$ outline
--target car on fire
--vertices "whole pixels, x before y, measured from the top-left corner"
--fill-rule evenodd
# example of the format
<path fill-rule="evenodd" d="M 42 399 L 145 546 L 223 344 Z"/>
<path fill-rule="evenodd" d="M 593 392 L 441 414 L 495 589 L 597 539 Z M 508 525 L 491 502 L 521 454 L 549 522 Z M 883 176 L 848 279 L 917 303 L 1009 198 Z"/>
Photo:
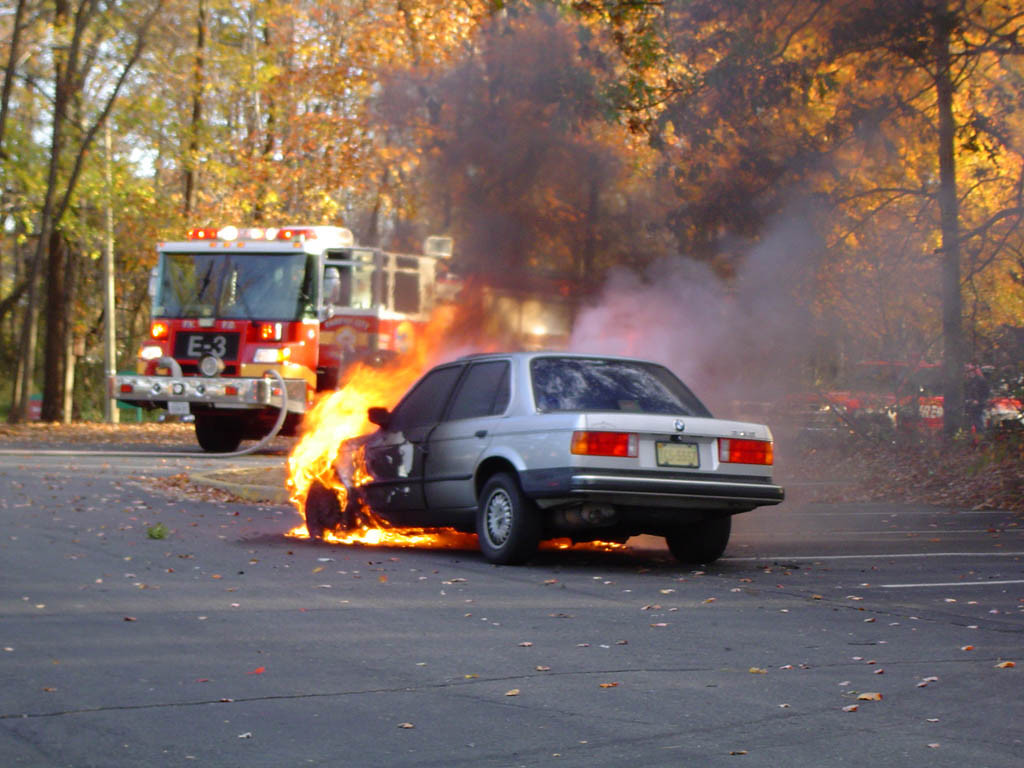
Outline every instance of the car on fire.
<path fill-rule="evenodd" d="M 724 552 L 730 535 L 732 515 L 783 501 L 785 491 L 772 481 L 773 437 L 767 425 L 716 419 L 683 382 L 662 365 L 640 359 L 545 352 L 471 355 L 436 367 L 419 378 L 394 409 L 369 408 L 368 419 L 379 429 L 341 443 L 331 483 L 313 482 L 304 504 L 309 535 L 322 539 L 326 530 L 351 530 L 370 522 L 398 527 L 449 528 L 477 534 L 483 557 L 497 564 L 515 564 L 529 560 L 543 539 L 570 538 L 574 541 L 622 541 L 639 534 L 664 536 L 673 555 L 682 562 L 712 562 Z M 345 488 L 341 495 L 329 486 L 333 483 Z"/>

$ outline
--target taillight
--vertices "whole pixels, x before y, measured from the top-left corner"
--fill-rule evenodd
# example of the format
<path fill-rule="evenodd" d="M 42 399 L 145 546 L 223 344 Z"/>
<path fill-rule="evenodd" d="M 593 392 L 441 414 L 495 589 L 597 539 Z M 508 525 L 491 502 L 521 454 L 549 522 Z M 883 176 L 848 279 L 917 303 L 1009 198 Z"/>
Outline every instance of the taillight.
<path fill-rule="evenodd" d="M 156 321 L 151 324 L 150 334 L 153 339 L 166 339 L 169 334 L 169 326 L 165 323 L 160 321 Z"/>
<path fill-rule="evenodd" d="M 574 431 L 572 436 L 571 453 L 581 455 L 631 457 L 637 457 L 638 436 L 633 433 L 594 431 Z"/>
<path fill-rule="evenodd" d="M 718 442 L 719 454 L 719 461 L 725 463 L 733 463 L 767 465 L 773 465 L 773 443 L 769 441 L 745 439 L 720 438 Z"/>
<path fill-rule="evenodd" d="M 263 341 L 279 341 L 282 337 L 282 323 L 260 323 L 258 330 L 259 338 Z"/>

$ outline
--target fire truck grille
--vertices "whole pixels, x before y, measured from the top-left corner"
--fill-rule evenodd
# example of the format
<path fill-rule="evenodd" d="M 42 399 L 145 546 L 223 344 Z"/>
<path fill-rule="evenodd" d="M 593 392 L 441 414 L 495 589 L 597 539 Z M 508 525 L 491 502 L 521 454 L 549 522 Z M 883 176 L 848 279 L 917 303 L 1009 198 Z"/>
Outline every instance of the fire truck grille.
<path fill-rule="evenodd" d="M 174 348 L 174 357 L 178 359 L 198 360 L 207 355 L 212 355 L 226 361 L 238 359 L 240 333 L 208 332 L 178 332 L 175 337 Z"/>
<path fill-rule="evenodd" d="M 201 375 L 197 364 L 191 363 L 181 364 L 182 374 L 188 376 L 194 375 L 197 376 Z M 236 376 L 238 373 L 238 366 L 233 364 L 228 364 L 220 374 L 223 376 Z"/>

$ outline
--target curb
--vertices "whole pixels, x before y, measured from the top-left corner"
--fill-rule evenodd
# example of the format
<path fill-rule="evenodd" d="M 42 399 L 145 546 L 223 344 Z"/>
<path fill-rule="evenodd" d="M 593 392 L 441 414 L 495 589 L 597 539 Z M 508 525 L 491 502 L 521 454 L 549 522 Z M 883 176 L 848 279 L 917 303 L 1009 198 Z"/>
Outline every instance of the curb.
<path fill-rule="evenodd" d="M 189 474 L 190 480 L 193 484 L 225 490 L 247 501 L 257 501 L 285 505 L 289 504 L 289 494 L 283 482 L 279 485 L 268 485 L 244 482 L 239 477 L 244 474 L 251 474 L 252 469 L 246 468 L 217 470 L 213 472 Z"/>

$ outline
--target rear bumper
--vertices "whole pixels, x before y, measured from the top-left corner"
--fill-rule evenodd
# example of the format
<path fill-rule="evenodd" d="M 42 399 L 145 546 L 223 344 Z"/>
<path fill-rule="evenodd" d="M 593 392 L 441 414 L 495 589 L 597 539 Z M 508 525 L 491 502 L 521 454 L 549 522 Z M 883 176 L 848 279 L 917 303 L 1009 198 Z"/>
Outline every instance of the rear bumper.
<path fill-rule="evenodd" d="M 136 375 L 116 375 L 109 378 L 110 396 L 122 402 L 143 407 L 169 407 L 167 403 L 183 403 L 231 409 L 247 409 L 280 408 L 284 402 L 283 393 L 277 381 L 265 377 L 255 378 Z M 303 413 L 306 409 L 306 384 L 305 380 L 285 379 L 288 412 Z"/>
<path fill-rule="evenodd" d="M 582 501 L 632 507 L 686 508 L 721 509 L 737 512 L 782 502 L 785 498 L 784 489 L 765 478 L 739 476 L 685 475 L 657 476 L 652 473 L 625 474 L 579 468 L 565 468 L 552 470 L 528 471 L 521 474 L 525 494 L 539 501 Z"/>

